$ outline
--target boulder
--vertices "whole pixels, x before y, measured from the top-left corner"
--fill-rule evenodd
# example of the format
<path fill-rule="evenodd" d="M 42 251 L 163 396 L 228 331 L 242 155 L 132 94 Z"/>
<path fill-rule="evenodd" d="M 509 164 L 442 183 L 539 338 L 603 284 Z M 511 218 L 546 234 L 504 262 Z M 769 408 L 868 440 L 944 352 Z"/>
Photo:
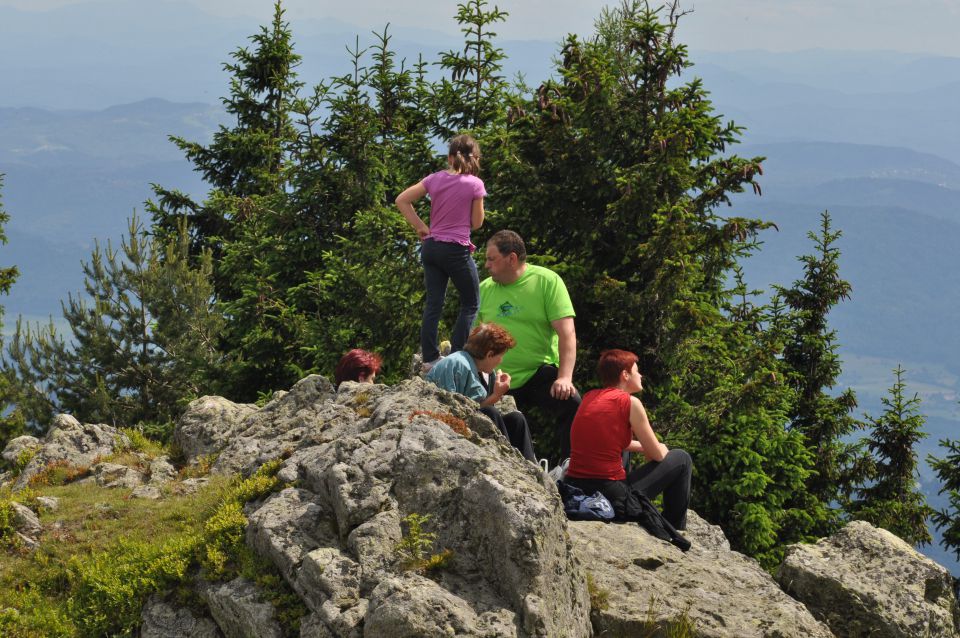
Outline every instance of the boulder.
<path fill-rule="evenodd" d="M 38 496 L 36 499 L 38 506 L 41 510 L 46 511 L 53 512 L 58 510 L 60 505 L 60 500 L 58 497 L 42 496 Z"/>
<path fill-rule="evenodd" d="M 537 466 L 524 460 L 470 401 L 416 378 L 392 387 L 342 383 L 337 395 L 314 394 L 324 405 L 288 410 L 268 431 L 281 438 L 300 427 L 304 437 L 279 474 L 298 483 L 272 496 L 249 513 L 248 543 L 276 566 L 312 612 L 305 622 L 311 636 L 431 635 L 496 636 L 590 636 L 589 603 L 583 572 L 573 556 L 559 495 Z M 423 528 L 437 537 L 426 555 L 450 551 L 448 566 L 429 572 L 429 578 L 403 568 L 397 546 L 410 527 L 403 521 L 411 514 L 429 516 Z M 299 393 L 296 386 L 281 402 Z M 221 456 L 233 454 L 231 446 Z"/>
<path fill-rule="evenodd" d="M 150 461 L 148 473 L 149 477 L 149 483 L 154 486 L 163 484 L 173 480 L 177 477 L 177 472 L 167 456 L 159 456 Z"/>
<path fill-rule="evenodd" d="M 831 637 L 832 633 L 812 616 L 805 607 L 781 591 L 774 580 L 752 559 L 730 550 L 719 529 L 710 525 L 690 511 L 685 535 L 692 544 L 690 551 L 683 552 L 667 542 L 657 539 L 635 524 L 606 524 L 598 522 L 571 522 L 569 528 L 575 551 L 593 582 L 595 607 L 591 614 L 595 636 L 641 637 L 667 634 L 671 627 L 690 626 L 693 636 L 716 638 L 748 638 Z"/>
<path fill-rule="evenodd" d="M 15 465 L 21 457 L 22 454 L 35 452 L 42 445 L 36 437 L 25 435 L 10 440 L 7 444 L 2 453 L 3 460 L 11 466 Z"/>
<path fill-rule="evenodd" d="M 152 596 L 147 602 L 142 612 L 142 625 L 139 634 L 141 638 L 223 638 L 223 634 L 219 630 L 215 622 L 210 618 L 197 616 L 187 608 L 170 603 L 157 596 Z"/>
<path fill-rule="evenodd" d="M 161 499 L 163 495 L 159 487 L 153 484 L 136 486 L 131 492 L 130 497 L 134 498 L 152 500 L 157 500 Z"/>
<path fill-rule="evenodd" d="M 959 626 L 952 578 L 945 568 L 918 553 L 908 544 L 891 533 L 862 521 L 854 521 L 835 534 L 814 544 L 789 546 L 776 577 L 783 589 L 802 602 L 840 637 L 868 636 L 872 638 L 957 637 Z"/>
<path fill-rule="evenodd" d="M 102 424 L 80 424 L 73 416 L 62 414 L 55 417 L 49 431 L 41 440 L 36 454 L 23 470 L 14 486 L 17 490 L 29 484 L 30 478 L 39 472 L 50 463 L 60 461 L 79 467 L 89 466 L 102 457 L 110 455 L 116 447 L 125 448 L 129 446 L 129 440 L 117 428 Z"/>
<path fill-rule="evenodd" d="M 201 587 L 200 594 L 208 605 L 214 619 L 226 638 L 281 638 L 283 634 L 275 615 L 273 606 L 265 600 L 258 587 L 253 583 L 241 577 L 222 583 L 207 584 Z"/>
<path fill-rule="evenodd" d="M 41 533 L 42 529 L 41 523 L 36 513 L 26 506 L 14 501 L 10 503 L 13 513 L 13 525 L 16 530 L 26 536 L 35 538 Z"/>
<path fill-rule="evenodd" d="M 144 474 L 133 468 L 123 465 L 112 463 L 99 463 L 91 468 L 92 474 L 98 486 L 109 488 L 125 488 L 132 489 L 140 486 L 144 484 L 145 480 Z"/>
<path fill-rule="evenodd" d="M 237 404 L 218 396 L 204 396 L 189 403 L 185 411 L 178 420 L 174 428 L 173 441 L 180 451 L 188 464 L 196 463 L 199 458 L 214 455 L 222 450 L 237 433 L 245 418 L 257 411 L 257 406 L 248 404 Z"/>

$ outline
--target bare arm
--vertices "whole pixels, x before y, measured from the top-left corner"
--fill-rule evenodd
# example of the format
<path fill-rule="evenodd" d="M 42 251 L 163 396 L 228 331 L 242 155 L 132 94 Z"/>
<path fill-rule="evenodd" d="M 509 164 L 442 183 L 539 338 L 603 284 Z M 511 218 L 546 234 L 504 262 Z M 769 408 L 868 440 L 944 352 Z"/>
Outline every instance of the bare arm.
<path fill-rule="evenodd" d="M 471 230 L 478 230 L 483 224 L 485 217 L 483 198 L 472 200 L 471 219 Z"/>
<path fill-rule="evenodd" d="M 551 322 L 551 324 L 558 335 L 559 341 L 559 365 L 558 376 L 551 389 L 551 395 L 558 399 L 566 399 L 576 393 L 576 389 L 572 381 L 572 376 L 576 359 L 576 338 L 574 317 L 565 317 Z"/>
<path fill-rule="evenodd" d="M 419 237 L 423 239 L 429 236 L 429 229 L 419 216 L 414 208 L 413 203 L 425 196 L 427 192 L 425 187 L 422 181 L 414 185 L 409 187 L 398 196 L 395 201 L 397 207 L 406 219 L 416 231 Z"/>
<path fill-rule="evenodd" d="M 631 397 L 630 419 L 631 429 L 641 447 L 642 452 L 647 460 L 654 461 L 662 461 L 668 451 L 667 446 L 659 442 L 654 433 L 644 407 L 639 399 L 635 397 Z"/>

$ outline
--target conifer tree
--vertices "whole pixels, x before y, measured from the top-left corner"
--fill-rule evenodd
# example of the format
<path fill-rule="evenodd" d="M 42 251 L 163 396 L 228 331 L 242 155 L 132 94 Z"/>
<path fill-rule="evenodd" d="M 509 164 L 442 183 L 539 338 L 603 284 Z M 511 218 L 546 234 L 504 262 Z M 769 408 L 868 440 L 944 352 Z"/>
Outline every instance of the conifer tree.
<path fill-rule="evenodd" d="M 18 409 L 36 428 L 44 426 L 55 412 L 69 412 L 82 421 L 124 425 L 169 423 L 183 408 L 186 400 L 211 389 L 208 383 L 221 359 L 217 346 L 222 318 L 213 306 L 212 259 L 209 250 L 197 257 L 198 266 L 192 266 L 187 233 L 183 228 L 174 243 L 164 245 L 159 239 L 147 237 L 140 222 L 134 216 L 120 249 L 95 247 L 89 262 L 83 263 L 85 294 L 70 297 L 63 305 L 63 315 L 69 327 L 69 343 L 58 335 L 52 324 L 32 329 L 19 323 L 4 357 L 4 372 L 18 379 Z"/>
<path fill-rule="evenodd" d="M 0 450 L 4 447 L 8 440 L 22 434 L 25 430 L 25 422 L 20 413 L 13 409 L 0 418 Z M 0 373 L 0 404 L 5 408 L 11 407 L 14 391 L 14 380 L 10 376 Z M 18 269 L 14 266 L 0 267 L 0 294 L 8 294 L 18 275 Z M 0 172 L 0 244 L 7 244 L 7 238 L 4 227 L 10 218 L 3 205 L 2 194 L 4 175 Z M 2 323 L 4 307 L 0 306 L 0 323 Z"/>
<path fill-rule="evenodd" d="M 815 252 L 798 258 L 804 266 L 804 276 L 790 288 L 780 288 L 780 293 L 792 315 L 790 333 L 784 351 L 783 360 L 789 372 L 788 379 L 797 394 L 789 413 L 791 427 L 802 432 L 816 461 L 816 472 L 808 481 L 809 492 L 824 508 L 825 516 L 816 523 L 816 534 L 822 536 L 833 532 L 842 519 L 843 511 L 852 492 L 865 478 L 868 467 L 860 444 L 846 442 L 846 437 L 864 426 L 851 415 L 857 404 L 854 392 L 850 388 L 834 395 L 829 393 L 836 385 L 841 369 L 835 330 L 830 329 L 827 317 L 832 307 L 850 296 L 851 286 L 839 274 L 840 250 L 835 246 L 842 233 L 832 229 L 829 211 L 823 211 L 819 233 L 808 232 L 808 237 L 814 242 Z M 838 503 L 840 507 L 831 507 L 830 503 Z"/>
<path fill-rule="evenodd" d="M 489 10 L 487 0 L 468 0 L 457 5 L 458 11 L 456 18 L 465 39 L 462 51 L 451 50 L 442 54 L 438 64 L 450 77 L 442 79 L 434 90 L 438 113 L 435 130 L 440 139 L 448 139 L 461 132 L 468 130 L 477 131 L 495 122 L 504 114 L 504 101 L 507 84 L 501 74 L 502 62 L 505 58 L 504 51 L 493 43 L 497 33 L 491 29 L 498 23 L 505 21 L 509 14 L 495 6 Z"/>
<path fill-rule="evenodd" d="M 866 417 L 871 430 L 867 444 L 876 459 L 869 477 L 870 483 L 857 489 L 858 499 L 852 503 L 850 518 L 865 520 L 894 533 L 912 545 L 929 543 L 932 539 L 927 526 L 927 520 L 933 512 L 918 486 L 918 476 L 916 444 L 926 436 L 922 429 L 925 419 L 919 412 L 920 399 L 915 393 L 911 399 L 905 396 L 904 370 L 900 365 L 894 370 L 895 380 L 887 396 L 881 399 L 885 408 L 880 418 Z"/>
<path fill-rule="evenodd" d="M 934 470 L 941 484 L 939 494 L 947 496 L 948 506 L 943 509 L 934 511 L 931 516 L 933 523 L 942 534 L 941 545 L 945 548 L 954 552 L 958 560 L 960 560 L 960 441 L 947 439 L 939 440 L 939 446 L 947 453 L 942 459 L 929 454 L 927 459 L 929 464 Z"/>

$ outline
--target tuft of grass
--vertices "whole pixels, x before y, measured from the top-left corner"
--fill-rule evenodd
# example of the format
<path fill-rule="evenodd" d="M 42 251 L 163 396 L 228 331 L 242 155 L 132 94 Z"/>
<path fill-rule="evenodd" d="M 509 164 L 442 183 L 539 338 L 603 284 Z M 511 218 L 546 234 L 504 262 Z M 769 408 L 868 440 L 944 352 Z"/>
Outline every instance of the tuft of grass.
<path fill-rule="evenodd" d="M 193 464 L 185 466 L 180 470 L 179 475 L 181 479 L 205 477 L 209 475 L 213 465 L 216 461 L 218 457 L 217 453 L 198 456 Z"/>
<path fill-rule="evenodd" d="M 19 476 L 36 455 L 38 452 L 38 448 L 25 448 L 19 453 L 14 461 L 12 468 L 13 474 L 15 476 Z"/>
<path fill-rule="evenodd" d="M 465 421 L 449 413 L 442 413 L 424 410 L 417 410 L 412 412 L 408 420 L 411 421 L 417 416 L 424 415 L 439 421 L 445 424 L 457 433 L 466 438 L 472 438 L 472 432 L 467 425 Z"/>
<path fill-rule="evenodd" d="M 608 609 L 610 592 L 606 589 L 597 584 L 595 579 L 591 573 L 587 572 L 586 576 L 586 580 L 589 598 L 592 611 L 602 611 Z"/>

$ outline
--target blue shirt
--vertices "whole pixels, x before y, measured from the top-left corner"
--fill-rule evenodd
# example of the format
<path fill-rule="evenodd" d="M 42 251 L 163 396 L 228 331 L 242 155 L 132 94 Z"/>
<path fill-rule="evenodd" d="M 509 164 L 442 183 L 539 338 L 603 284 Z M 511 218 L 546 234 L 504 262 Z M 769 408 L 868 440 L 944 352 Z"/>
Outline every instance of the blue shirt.
<path fill-rule="evenodd" d="M 438 361 L 427 374 L 425 378 L 442 389 L 458 393 L 479 402 L 487 398 L 488 392 L 481 382 L 479 372 L 474 359 L 470 354 L 464 351 L 458 351 Z"/>

